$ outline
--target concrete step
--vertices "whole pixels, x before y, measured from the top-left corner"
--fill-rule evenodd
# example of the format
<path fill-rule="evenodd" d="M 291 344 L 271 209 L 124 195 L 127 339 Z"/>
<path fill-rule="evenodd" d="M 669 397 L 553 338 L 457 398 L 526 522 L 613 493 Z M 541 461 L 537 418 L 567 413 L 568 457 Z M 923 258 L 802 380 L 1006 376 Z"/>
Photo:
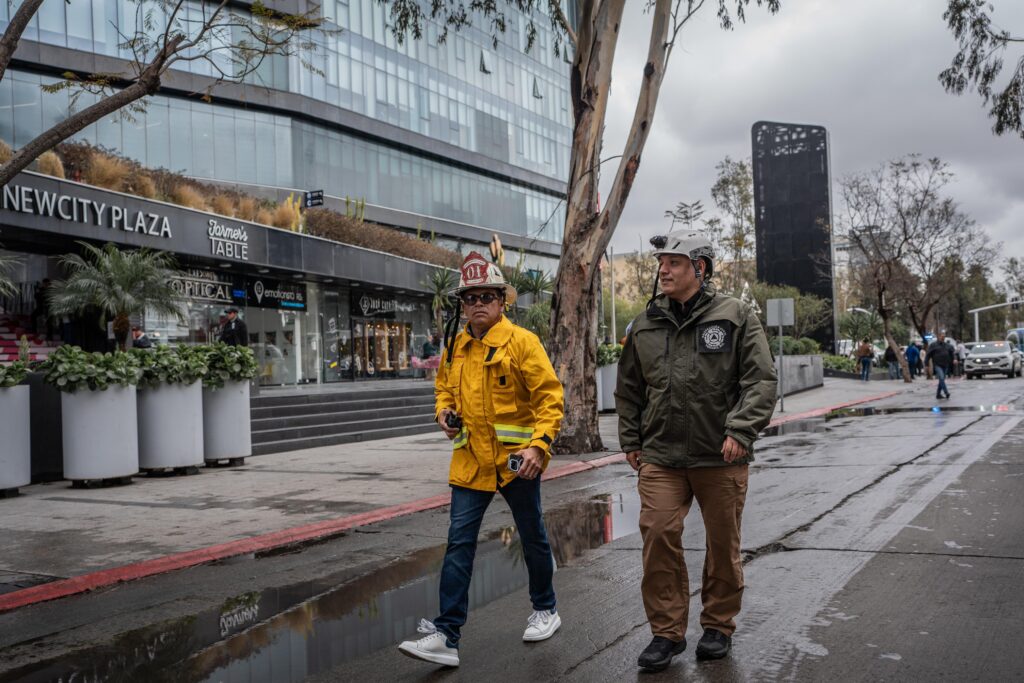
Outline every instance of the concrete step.
<path fill-rule="evenodd" d="M 416 405 L 363 409 L 284 416 L 276 415 L 270 417 L 252 418 L 252 431 L 256 432 L 295 427 L 352 423 L 360 424 L 370 420 L 399 418 L 417 416 L 432 421 L 434 417 L 434 401 Z"/>
<path fill-rule="evenodd" d="M 279 428 L 258 431 L 254 429 L 252 433 L 253 444 L 273 441 L 299 439 L 349 433 L 357 433 L 389 428 L 425 425 L 434 426 L 432 416 L 415 415 L 411 416 L 371 420 L 362 420 L 341 423 Z"/>
<path fill-rule="evenodd" d="M 252 408 L 310 405 L 314 404 L 364 402 L 374 400 L 404 398 L 418 396 L 433 396 L 434 392 L 433 385 L 425 382 L 422 388 L 418 387 L 414 388 L 408 387 L 393 389 L 374 389 L 343 391 L 329 393 L 319 392 L 297 392 L 293 394 L 262 395 L 252 399 Z"/>
<path fill-rule="evenodd" d="M 318 413 L 333 413 L 354 410 L 384 409 L 392 407 L 404 407 L 415 408 L 426 405 L 434 406 L 434 397 L 432 389 L 430 394 L 371 399 L 366 400 L 348 393 L 341 399 L 292 405 L 263 406 L 252 403 L 251 414 L 253 419 L 307 415 Z"/>
<path fill-rule="evenodd" d="M 253 455 L 260 455 L 349 443 L 353 443 L 420 434 L 431 433 L 438 429 L 435 423 L 424 425 L 415 425 L 400 427 L 392 427 L 340 434 L 336 434 L 294 439 L 285 439 L 259 443 L 253 442 Z"/>

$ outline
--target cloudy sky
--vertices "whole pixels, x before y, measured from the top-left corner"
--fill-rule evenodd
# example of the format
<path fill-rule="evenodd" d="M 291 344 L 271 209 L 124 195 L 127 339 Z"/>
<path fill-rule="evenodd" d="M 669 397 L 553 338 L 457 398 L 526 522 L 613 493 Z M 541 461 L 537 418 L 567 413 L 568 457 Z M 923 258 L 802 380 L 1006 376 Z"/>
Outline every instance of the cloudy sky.
<path fill-rule="evenodd" d="M 947 160 L 956 177 L 947 190 L 992 237 L 1004 244 L 1003 254 L 1024 257 L 1024 140 L 1016 136 L 993 136 L 987 112 L 977 94 L 946 95 L 936 78 L 955 54 L 955 42 L 941 17 L 947 0 L 782 0 L 782 10 L 774 17 L 762 9 L 749 9 L 747 22 L 726 33 L 718 28 L 711 0 L 708 5 L 682 32 L 671 62 L 638 177 L 612 244 L 617 252 L 635 250 L 640 240 L 667 229 L 663 213 L 681 201 L 703 200 L 705 207 L 714 207 L 710 195 L 716 163 L 728 155 L 736 159 L 751 156 L 750 126 L 758 120 L 824 125 L 830 133 L 834 209 L 838 214 L 837 180 L 846 174 L 868 170 L 887 160 L 914 152 Z M 603 157 L 619 154 L 633 114 L 638 78 L 646 53 L 650 22 L 639 0 L 629 0 L 613 76 L 613 90 Z M 1024 33 L 1024 0 L 994 0 L 996 23 L 1018 35 Z M 608 184 L 614 172 L 606 170 L 603 181 Z"/>

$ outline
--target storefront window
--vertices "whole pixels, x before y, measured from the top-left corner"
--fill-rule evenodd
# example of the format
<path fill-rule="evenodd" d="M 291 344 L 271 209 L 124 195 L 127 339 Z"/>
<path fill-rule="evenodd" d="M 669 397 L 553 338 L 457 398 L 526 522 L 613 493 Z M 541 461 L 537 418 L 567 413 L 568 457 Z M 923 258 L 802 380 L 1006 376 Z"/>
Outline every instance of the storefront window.
<path fill-rule="evenodd" d="M 352 309 L 352 328 L 353 376 L 357 379 L 421 376 L 423 372 L 413 360 L 413 356 L 421 357 L 423 344 L 430 332 L 430 316 L 427 300 L 380 293 L 370 293 L 353 291 L 350 298 Z"/>

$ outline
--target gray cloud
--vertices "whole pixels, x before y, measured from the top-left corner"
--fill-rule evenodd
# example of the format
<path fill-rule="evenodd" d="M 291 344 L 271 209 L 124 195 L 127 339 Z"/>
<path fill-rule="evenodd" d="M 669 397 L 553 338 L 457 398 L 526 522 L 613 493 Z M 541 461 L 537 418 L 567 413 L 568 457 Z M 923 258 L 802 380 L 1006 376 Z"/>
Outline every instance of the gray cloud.
<path fill-rule="evenodd" d="M 834 203 L 837 179 L 912 152 L 944 159 L 957 177 L 947 190 L 993 239 L 1004 243 L 1003 255 L 1024 256 L 1024 141 L 1014 136 L 995 137 L 981 100 L 973 93 L 958 97 L 944 93 L 936 78 L 955 53 L 955 42 L 942 20 L 945 0 L 865 0 L 855 3 L 838 3 L 833 0 L 785 0 L 778 16 L 754 8 L 748 12 L 748 23 L 724 33 L 707 7 L 682 33 L 666 77 L 653 128 L 631 197 L 612 243 L 617 251 L 635 250 L 640 239 L 665 230 L 664 211 L 681 200 L 701 199 L 710 208 L 715 164 L 726 156 L 749 158 L 751 125 L 759 119 L 825 125 L 830 133 Z M 605 157 L 619 154 L 633 114 L 638 78 L 645 60 L 650 24 L 639 3 L 628 3 L 616 63 L 604 152 Z M 1024 2 L 995 0 L 997 23 L 1017 34 L 1024 33 Z M 606 195 L 615 167 L 607 163 L 602 181 Z"/>

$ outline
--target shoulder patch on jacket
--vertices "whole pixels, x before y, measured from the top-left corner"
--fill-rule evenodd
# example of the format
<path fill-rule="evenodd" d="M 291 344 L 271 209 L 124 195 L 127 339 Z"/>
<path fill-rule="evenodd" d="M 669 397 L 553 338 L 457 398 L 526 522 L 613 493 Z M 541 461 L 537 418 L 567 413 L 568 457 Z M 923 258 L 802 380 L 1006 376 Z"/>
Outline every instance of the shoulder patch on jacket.
<path fill-rule="evenodd" d="M 697 331 L 698 351 L 702 353 L 720 353 L 729 351 L 732 347 L 733 329 L 733 322 L 726 320 L 719 320 L 698 324 Z"/>

